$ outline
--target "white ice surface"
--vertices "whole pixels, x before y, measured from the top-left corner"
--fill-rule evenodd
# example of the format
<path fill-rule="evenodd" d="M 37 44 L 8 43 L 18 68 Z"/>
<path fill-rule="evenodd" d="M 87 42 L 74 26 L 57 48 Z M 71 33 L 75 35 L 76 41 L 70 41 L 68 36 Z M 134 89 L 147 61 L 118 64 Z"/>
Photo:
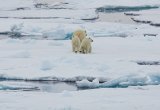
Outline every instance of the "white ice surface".
<path fill-rule="evenodd" d="M 124 85 L 129 84 L 127 85 L 152 84 L 159 84 L 160 69 L 158 65 L 139 65 L 135 62 L 142 61 L 159 61 L 160 57 L 159 58 L 160 52 L 156 50 L 160 47 L 159 43 L 160 39 L 157 37 L 144 37 L 138 36 L 140 37 L 127 38 L 111 37 L 93 38 L 94 41 L 92 45 L 93 50 L 92 54 L 86 54 L 88 55 L 80 54 L 76 54 L 72 53 L 71 48 L 71 40 L 56 41 L 58 40 L 33 40 L 25 39 L 27 40 L 10 39 L 6 39 L 0 40 L 0 71 L 1 77 L 11 78 L 30 79 L 41 79 L 54 80 L 55 76 L 58 80 L 62 81 L 66 80 L 71 81 L 77 81 L 76 77 L 84 76 L 83 80 L 88 77 L 92 77 L 96 78 L 100 81 L 109 81 L 103 85 L 97 85 L 100 86 L 109 86 Z"/>
<path fill-rule="evenodd" d="M 96 15 L 95 9 L 81 10 L 74 10 L 66 9 L 63 9 L 59 10 L 27 10 L 11 11 L 0 11 L 0 17 L 16 18 L 53 18 L 51 19 L 56 18 L 72 19 L 90 19 L 97 18 L 97 13 Z"/>
<path fill-rule="evenodd" d="M 0 91 L 0 106 L 2 110 L 45 110 L 95 110 L 108 110 L 106 109 L 113 110 L 121 109 L 136 110 L 149 110 L 153 109 L 155 110 L 159 110 L 160 106 L 159 104 L 160 100 L 159 98 L 160 96 L 159 92 L 160 90 L 160 86 L 149 86 L 143 87 L 137 86 L 139 87 L 131 87 L 127 89 L 121 88 L 100 89 L 96 90 L 89 90 L 79 91 L 73 92 L 65 91 L 61 93 L 55 93 L 35 92 L 4 92 Z"/>
<path fill-rule="evenodd" d="M 159 97 L 160 85 L 160 65 L 138 65 L 137 62 L 142 61 L 152 62 L 155 61 L 160 62 L 160 51 L 158 51 L 160 47 L 160 28 L 142 24 L 133 25 L 129 24 L 113 23 L 98 21 L 85 21 L 80 19 L 90 19 L 98 17 L 95 8 L 102 7 L 111 7 L 124 6 L 128 7 L 155 6 L 160 6 L 160 0 L 4 0 L 0 0 L 0 27 L 0 32 L 9 32 L 12 30 L 15 32 L 19 32 L 23 35 L 35 35 L 49 38 L 35 40 L 30 37 L 25 39 L 14 39 L 2 37 L 0 40 L 0 80 L 11 79 L 46 80 L 75 81 L 78 87 L 96 88 L 103 87 L 103 89 L 96 89 L 70 92 L 65 90 L 61 93 L 36 92 L 32 91 L 28 92 L 20 91 L 5 91 L 4 88 L 9 89 L 19 88 L 34 89 L 34 85 L 23 82 L 16 82 L 0 81 L 0 105 L 0 109 L 5 110 L 115 110 L 119 109 L 126 110 L 160 110 L 160 101 Z M 87 34 L 94 37 L 92 37 L 94 41 L 92 45 L 93 51 L 91 54 L 76 54 L 72 53 L 70 40 L 45 40 L 48 39 L 69 39 L 65 37 L 78 28 L 83 28 L 87 30 Z M 155 9 L 151 10 L 136 12 L 142 14 L 136 19 L 146 20 L 150 20 L 155 23 L 159 22 L 159 9 Z M 35 8 L 35 3 L 50 3 L 39 8 Z M 152 36 L 144 36 L 144 34 L 156 34 L 156 37 Z M 112 87 L 126 87 L 131 86 L 127 88 L 109 88 Z M 151 85 L 149 86 L 136 86 L 138 85 Z M 31 19 L 20 19 L 27 17 Z M 46 19 L 48 18 L 56 18 L 54 19 Z M 60 8 L 58 10 L 53 8 Z M 6 19 L 5 17 L 11 17 Z M 12 27 L 18 27 L 15 29 Z M 99 83 L 105 81 L 105 83 Z"/>
<path fill-rule="evenodd" d="M 134 20 L 145 21 L 149 21 L 154 24 L 160 24 L 160 18 L 159 20 L 160 16 L 160 8 L 156 9 L 148 10 L 146 10 L 135 12 L 130 12 L 128 13 L 139 14 L 139 16 L 132 16 L 132 18 L 136 19 Z"/>
<path fill-rule="evenodd" d="M 26 8 L 32 8 L 34 3 L 34 0 L 0 0 L 0 10 L 15 10 L 17 8 L 23 8 L 21 7 Z"/>
<path fill-rule="evenodd" d="M 159 0 L 97 0 L 99 1 L 95 0 L 80 0 L 82 1 L 76 0 L 64 0 L 69 3 L 70 3 L 68 7 L 72 8 L 81 9 L 81 8 L 85 9 L 94 8 L 106 6 L 132 6 L 130 7 L 137 6 L 147 6 L 145 5 L 150 6 L 160 6 L 160 4 Z"/>
<path fill-rule="evenodd" d="M 160 4 L 158 0 L 144 0 L 141 2 L 142 0 L 120 0 L 122 1 L 116 0 L 106 0 L 99 0 L 101 1 L 93 0 L 87 0 L 89 1 L 83 0 L 80 1 L 76 0 L 65 0 L 63 1 L 59 1 L 59 3 L 65 5 L 62 3 L 69 3 L 64 6 L 68 9 L 58 9 L 60 10 L 54 9 L 39 9 L 33 8 L 25 10 L 2 10 L 0 12 L 0 17 L 2 17 L 0 20 L 0 32 L 10 32 L 13 26 L 23 24 L 24 27 L 21 28 L 18 32 L 19 32 L 23 35 L 43 35 L 49 37 L 50 37 L 50 39 L 65 39 L 67 34 L 71 34 L 76 28 L 86 28 L 86 30 L 91 33 L 88 33 L 97 36 L 123 36 L 121 37 L 137 35 L 150 34 L 159 34 L 160 30 L 156 28 L 145 26 L 147 25 L 126 25 L 118 24 L 103 22 L 98 22 L 94 21 L 91 23 L 86 22 L 80 19 L 94 19 L 98 17 L 98 15 L 95 11 L 95 8 L 102 6 L 114 6 L 112 7 L 121 6 L 159 6 L 159 3 Z M 144 14 L 144 17 L 140 16 L 141 19 L 150 19 L 153 21 L 159 22 L 159 15 L 154 13 L 158 13 L 160 11 L 156 8 L 155 11 L 146 11 L 149 14 Z M 22 5 L 21 1 L 17 0 L 14 2 L 10 0 L 7 0 L 4 6 L 13 7 L 26 7 L 24 6 L 20 6 Z M 34 6 L 35 2 L 36 3 L 44 2 L 44 0 L 38 0 L 34 1 L 30 0 L 32 1 L 25 1 L 23 4 L 27 5 L 29 7 Z M 58 1 L 52 1 L 48 0 L 47 2 L 51 4 L 57 3 Z M 62 32 L 62 34 L 58 36 L 58 38 L 56 36 L 58 32 Z M 3 17 L 9 17 L 8 19 L 4 19 Z M 22 18 L 31 18 L 29 19 L 20 19 Z M 10 5 L 8 6 L 7 2 L 8 3 L 9 1 Z M 5 9 L 5 7 L 2 7 L 2 9 Z M 145 11 L 142 11 L 143 14 L 143 12 L 145 13 Z M 53 19 L 48 19 L 51 18 Z"/>
<path fill-rule="evenodd" d="M 19 32 L 23 35 L 39 35 L 49 37 L 49 39 L 65 39 L 68 34 L 72 34 L 73 32 L 74 31 L 79 28 L 83 28 L 87 30 L 87 34 L 96 37 L 105 37 L 103 36 L 110 37 L 117 36 L 121 37 L 134 36 L 142 36 L 145 34 L 155 34 L 160 35 L 160 29 L 155 27 L 152 27 L 148 25 L 144 24 L 140 24 L 136 25 L 128 24 L 112 23 L 106 22 L 88 22 L 73 20 L 74 21 L 70 20 L 64 21 L 63 19 L 51 20 L 21 20 L 15 19 L 17 20 L 11 19 L 2 19 L 4 20 L 0 21 L 0 24 L 4 26 L 5 27 L 0 27 L 0 31 L 3 32 L 11 32 L 12 27 L 14 26 L 21 27 L 17 32 Z"/>
<path fill-rule="evenodd" d="M 43 3 L 41 4 L 46 4 L 47 2 L 48 6 L 49 7 L 53 8 L 58 6 L 57 5 L 60 7 L 66 8 L 77 9 L 89 9 L 94 8 L 94 9 L 98 7 L 107 6 L 160 6 L 159 0 L 128 0 L 130 1 L 126 0 L 102 0 L 96 1 L 98 0 L 80 0 L 82 1 L 76 0 L 47 0 L 43 1 L 45 0 L 13 0 L 15 1 L 11 0 L 4 0 L 6 1 L 0 0 L 1 4 L 0 6 L 0 10 L 14 10 L 14 9 L 23 7 L 25 7 L 23 8 L 28 7 L 32 9 L 36 7 L 33 6 L 38 3 L 38 4 Z M 65 5 L 64 3 L 69 3 Z"/>

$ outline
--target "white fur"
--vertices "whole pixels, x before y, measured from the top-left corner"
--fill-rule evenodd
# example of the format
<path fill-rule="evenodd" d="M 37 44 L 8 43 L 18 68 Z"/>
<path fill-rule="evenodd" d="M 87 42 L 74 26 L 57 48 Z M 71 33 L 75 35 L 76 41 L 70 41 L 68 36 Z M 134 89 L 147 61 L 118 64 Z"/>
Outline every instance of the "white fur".
<path fill-rule="evenodd" d="M 84 38 L 82 41 L 81 45 L 80 46 L 79 52 L 81 53 L 88 54 L 86 53 L 91 53 L 92 49 L 91 42 L 92 42 L 94 41 L 90 38 Z"/>
<path fill-rule="evenodd" d="M 78 36 L 73 36 L 72 39 L 72 51 L 76 53 L 79 51 L 80 45 L 80 40 Z"/>
<path fill-rule="evenodd" d="M 78 36 L 80 40 L 81 43 L 82 41 L 87 35 L 86 31 L 82 29 L 79 29 L 74 32 L 73 33 L 73 37 L 76 36 Z"/>

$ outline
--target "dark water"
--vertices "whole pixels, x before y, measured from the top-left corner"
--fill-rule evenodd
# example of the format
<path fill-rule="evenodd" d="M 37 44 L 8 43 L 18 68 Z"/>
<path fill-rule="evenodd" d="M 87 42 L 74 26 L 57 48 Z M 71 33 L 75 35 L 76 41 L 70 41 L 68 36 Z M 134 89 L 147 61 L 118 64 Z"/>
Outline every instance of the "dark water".
<path fill-rule="evenodd" d="M 160 65 L 160 61 L 137 61 L 137 64 L 140 65 Z"/>
<path fill-rule="evenodd" d="M 158 6 L 135 6 L 131 7 L 127 6 L 116 6 L 118 7 L 110 6 L 107 6 L 103 7 L 97 8 L 97 11 L 100 12 L 112 13 L 115 12 L 122 12 L 135 11 L 145 10 L 159 8 Z"/>

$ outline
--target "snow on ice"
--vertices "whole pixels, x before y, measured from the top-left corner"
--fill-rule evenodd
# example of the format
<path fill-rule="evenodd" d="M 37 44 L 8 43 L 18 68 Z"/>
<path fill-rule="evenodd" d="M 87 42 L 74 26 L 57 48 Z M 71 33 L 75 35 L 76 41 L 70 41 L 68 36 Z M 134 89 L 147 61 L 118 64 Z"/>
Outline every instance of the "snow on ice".
<path fill-rule="evenodd" d="M 37 110 L 90 110 L 103 110 L 107 109 L 112 110 L 123 109 L 136 110 L 134 109 L 147 110 L 159 110 L 160 70 L 160 51 L 158 51 L 160 46 L 159 11 L 160 4 L 159 0 L 91 0 L 6 0 L 4 1 L 0 0 L 0 81 L 0 108 L 4 110 Z M 91 36 L 94 41 L 92 44 L 93 52 L 90 54 L 76 54 L 72 52 L 70 39 L 74 31 L 79 28 L 85 29 L 88 36 Z M 118 7 L 125 9 L 120 13 L 124 17 L 128 15 L 128 19 L 132 19 L 134 23 L 122 23 L 122 21 L 117 18 L 117 22 L 111 22 L 101 19 L 102 15 L 100 13 L 106 14 L 108 12 L 98 12 L 97 8 L 102 8 L 111 10 L 114 9 L 116 14 Z M 44 81 L 55 82 L 72 82 L 75 86 L 66 86 L 72 90 L 69 90 L 60 91 L 60 93 L 53 93 L 52 89 L 55 87 L 60 90 L 60 85 L 38 84 L 32 83 L 30 81 L 40 82 Z M 134 21 L 142 21 L 142 23 L 137 23 Z M 132 10 L 138 8 L 139 11 Z M 149 24 L 144 24 L 147 20 Z M 41 91 L 42 89 L 47 91 Z"/>
<path fill-rule="evenodd" d="M 126 38 L 112 37 L 99 37 L 94 39 L 93 48 L 93 53 L 86 55 L 80 54 L 76 54 L 72 53 L 71 46 L 71 40 L 61 40 L 63 41 L 55 40 L 34 40 L 22 39 L 24 40 L 16 39 L 4 39 L 0 41 L 2 45 L 0 46 L 1 52 L 0 56 L 1 60 L 0 67 L 1 67 L 0 72 L 10 78 L 16 78 L 32 80 L 35 79 L 47 80 L 48 77 L 50 77 L 50 80 L 55 77 L 56 77 L 58 81 L 80 81 L 75 77 L 82 77 L 80 79 L 86 82 L 79 82 L 78 85 L 88 82 L 84 80 L 90 77 L 94 77 L 89 80 L 88 84 L 92 83 L 91 86 L 95 85 L 95 87 L 109 87 L 122 86 L 139 85 L 158 84 L 160 83 L 159 76 L 159 65 L 140 65 L 136 62 L 143 61 L 159 61 L 159 51 L 156 49 L 159 48 L 159 37 L 130 37 Z M 94 83 L 98 77 L 100 82 L 105 82 L 104 84 Z"/>
<path fill-rule="evenodd" d="M 159 104 L 160 99 L 158 98 L 160 97 L 159 92 L 159 86 L 148 86 L 144 87 L 131 87 L 127 89 L 121 88 L 100 89 L 94 90 L 89 90 L 79 91 L 73 92 L 65 91 L 61 93 L 55 93 L 35 92 L 2 92 L 0 93 L 1 101 L 0 105 L 1 109 L 6 110 L 19 110 L 23 109 L 28 110 L 36 110 L 34 109 L 43 110 L 45 109 L 50 110 L 85 110 L 94 110 L 111 109 L 109 110 L 126 109 L 134 110 L 136 109 L 145 110 L 149 110 L 154 108 L 154 110 L 159 110 L 160 105 Z"/>

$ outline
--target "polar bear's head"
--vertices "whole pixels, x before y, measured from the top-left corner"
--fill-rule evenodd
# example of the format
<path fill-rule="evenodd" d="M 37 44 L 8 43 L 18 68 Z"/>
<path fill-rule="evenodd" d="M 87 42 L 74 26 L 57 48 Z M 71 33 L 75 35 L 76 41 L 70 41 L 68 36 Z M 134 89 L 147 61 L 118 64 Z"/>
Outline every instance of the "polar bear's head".
<path fill-rule="evenodd" d="M 88 40 L 89 38 L 90 42 L 93 42 L 93 38 L 92 40 L 89 36 Z"/>

